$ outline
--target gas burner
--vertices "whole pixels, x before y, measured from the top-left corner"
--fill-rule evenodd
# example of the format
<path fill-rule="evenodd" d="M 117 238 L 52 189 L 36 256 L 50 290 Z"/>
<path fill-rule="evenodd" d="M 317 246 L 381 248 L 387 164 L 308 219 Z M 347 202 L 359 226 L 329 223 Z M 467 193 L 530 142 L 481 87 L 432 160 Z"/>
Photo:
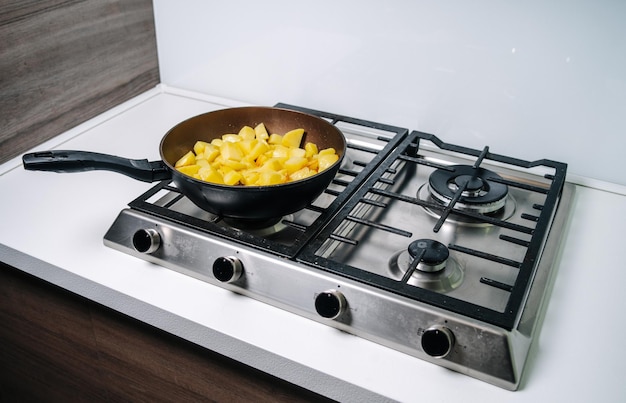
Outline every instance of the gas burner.
<path fill-rule="evenodd" d="M 439 292 L 448 292 L 458 287 L 463 282 L 463 272 L 460 266 L 455 259 L 451 258 L 447 247 L 443 244 L 435 240 L 429 239 L 420 239 L 410 243 L 407 249 L 396 252 L 391 258 L 389 262 L 390 273 L 396 278 L 408 284 Z"/>
<path fill-rule="evenodd" d="M 446 169 L 438 169 L 430 175 L 428 188 L 433 198 L 440 203 L 447 206 L 461 187 L 466 187 L 455 206 L 459 209 L 484 214 L 492 214 L 502 209 L 505 205 L 508 192 L 508 186 L 493 180 L 503 179 L 498 174 L 483 168 L 476 168 L 466 165 L 454 165 Z"/>
<path fill-rule="evenodd" d="M 515 212 L 517 203 L 514 197 L 509 193 L 505 198 L 503 207 L 496 211 L 491 213 L 484 214 L 496 219 L 505 220 L 509 219 Z M 446 222 L 452 223 L 465 226 L 478 227 L 487 227 L 493 225 L 488 222 L 470 217 L 458 216 L 452 215 L 447 218 Z M 419 187 L 417 197 L 419 200 L 431 203 L 442 204 L 441 201 L 435 198 L 431 191 L 428 182 Z M 441 209 L 434 209 L 427 206 L 415 206 L 415 208 L 422 209 L 431 216 L 438 219 L 441 215 Z M 460 208 L 459 203 L 455 205 Z"/>
<path fill-rule="evenodd" d="M 223 218 L 222 220 L 224 224 L 237 229 L 242 230 L 250 234 L 262 237 L 269 237 L 275 234 L 278 234 L 288 227 L 284 222 L 293 220 L 293 215 L 289 215 L 267 220 L 241 220 L 229 218 Z"/>

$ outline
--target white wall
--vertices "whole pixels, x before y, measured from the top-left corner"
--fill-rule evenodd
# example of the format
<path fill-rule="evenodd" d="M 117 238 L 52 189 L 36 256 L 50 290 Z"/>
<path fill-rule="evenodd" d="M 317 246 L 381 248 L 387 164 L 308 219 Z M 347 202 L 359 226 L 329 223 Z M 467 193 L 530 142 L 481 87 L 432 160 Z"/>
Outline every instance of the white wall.
<path fill-rule="evenodd" d="M 621 157 L 626 147 L 626 22 L 626 1 L 530 0 L 377 1 L 337 0 L 293 1 L 267 0 L 263 1 L 155 0 L 157 37 L 162 83 L 262 105 L 285 102 L 433 133 L 445 141 L 478 148 L 489 145 L 492 152 L 531 160 L 549 158 L 569 163 L 569 173 L 626 185 L 626 171 Z"/>

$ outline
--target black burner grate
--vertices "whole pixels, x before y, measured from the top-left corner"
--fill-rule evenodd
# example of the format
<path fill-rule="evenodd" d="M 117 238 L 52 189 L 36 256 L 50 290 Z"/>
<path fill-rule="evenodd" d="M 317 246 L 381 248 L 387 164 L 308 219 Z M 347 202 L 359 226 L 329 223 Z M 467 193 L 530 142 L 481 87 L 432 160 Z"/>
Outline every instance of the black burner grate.
<path fill-rule="evenodd" d="M 532 280 L 564 186 L 567 164 L 547 160 L 541 160 L 530 162 L 491 153 L 488 149 L 478 150 L 447 144 L 432 135 L 413 131 L 375 171 L 342 209 L 320 233 L 298 256 L 299 261 L 412 299 L 417 300 L 510 330 L 515 326 Z M 364 270 L 333 258 L 333 248 L 341 248 L 349 250 L 345 255 L 352 255 L 362 241 L 364 231 L 384 231 L 408 238 L 412 236 L 412 231 L 384 224 L 379 220 L 358 212 L 365 205 L 373 206 L 383 216 L 391 203 L 404 203 L 403 209 L 410 212 L 410 206 L 414 205 L 439 212 L 439 218 L 432 227 L 433 234 L 438 232 L 444 222 L 452 217 L 483 223 L 505 229 L 507 233 L 501 234 L 494 240 L 486 238 L 486 243 L 496 242 L 509 243 L 525 250 L 523 259 L 517 260 L 491 253 L 480 248 L 463 246 L 462 241 L 446 245 L 451 251 L 498 265 L 508 266 L 519 272 L 511 284 L 489 277 L 480 277 L 479 286 L 495 288 L 509 294 L 505 308 L 500 311 L 443 293 L 407 284 L 407 276 L 401 279 L 391 278 L 369 270 Z M 424 158 L 422 146 L 429 146 L 428 150 L 442 150 L 468 158 L 477 170 L 483 161 L 524 172 L 540 168 L 550 172 L 544 175 L 542 183 L 497 177 L 489 179 L 501 184 L 533 194 L 534 198 L 541 197 L 543 201 L 532 205 L 533 213 L 523 212 L 515 222 L 497 217 L 456 208 L 453 201 L 447 206 L 395 191 L 395 183 L 412 174 L 401 175 L 400 169 L 412 171 L 418 166 L 442 170 L 450 169 L 450 165 L 439 161 L 435 158 Z"/>

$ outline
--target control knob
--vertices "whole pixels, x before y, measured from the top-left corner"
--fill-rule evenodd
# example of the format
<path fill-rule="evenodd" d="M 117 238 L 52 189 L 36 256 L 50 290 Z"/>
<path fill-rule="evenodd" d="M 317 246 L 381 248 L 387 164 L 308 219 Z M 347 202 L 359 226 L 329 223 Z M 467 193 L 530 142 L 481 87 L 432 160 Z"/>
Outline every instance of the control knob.
<path fill-rule="evenodd" d="M 132 244 L 135 250 L 141 253 L 149 254 L 155 252 L 160 246 L 161 242 L 161 238 L 158 232 L 154 229 L 141 229 L 135 232 L 132 238 Z"/>
<path fill-rule="evenodd" d="M 344 312 L 347 306 L 346 300 L 342 293 L 336 290 L 327 290 L 329 291 L 322 292 L 317 295 L 315 299 L 315 309 L 320 316 L 330 319 L 336 319 Z"/>
<path fill-rule="evenodd" d="M 438 325 L 429 328 L 423 332 L 421 339 L 421 344 L 425 353 L 435 358 L 444 358 L 451 352 L 454 344 L 454 335 L 448 328 Z"/>
<path fill-rule="evenodd" d="M 214 261 L 213 266 L 213 274 L 216 279 L 221 282 L 226 283 L 231 283 L 237 281 L 241 276 L 243 272 L 243 265 L 239 259 L 230 255 L 225 257 L 219 257 Z"/>

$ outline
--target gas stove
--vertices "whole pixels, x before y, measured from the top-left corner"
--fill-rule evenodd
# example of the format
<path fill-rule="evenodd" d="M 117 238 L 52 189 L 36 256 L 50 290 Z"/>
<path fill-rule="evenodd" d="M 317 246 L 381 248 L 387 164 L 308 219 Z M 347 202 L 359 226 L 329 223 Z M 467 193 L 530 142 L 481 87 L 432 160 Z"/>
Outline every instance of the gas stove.
<path fill-rule="evenodd" d="M 525 161 L 492 153 L 487 146 L 480 150 L 444 143 L 435 135 L 285 104 L 275 106 L 297 110 L 326 119 L 343 131 L 349 145 L 340 170 L 324 193 L 304 209 L 277 220 L 256 225 L 223 219 L 194 206 L 173 184 L 165 180 L 129 203 L 129 208 L 122 210 L 103 239 L 106 246 L 350 333 L 419 358 L 513 391 L 518 388 L 532 341 L 536 338 L 547 297 L 550 293 L 554 259 L 560 246 L 559 234 L 567 216 L 574 187 L 565 182 L 567 165 L 551 160 Z"/>

